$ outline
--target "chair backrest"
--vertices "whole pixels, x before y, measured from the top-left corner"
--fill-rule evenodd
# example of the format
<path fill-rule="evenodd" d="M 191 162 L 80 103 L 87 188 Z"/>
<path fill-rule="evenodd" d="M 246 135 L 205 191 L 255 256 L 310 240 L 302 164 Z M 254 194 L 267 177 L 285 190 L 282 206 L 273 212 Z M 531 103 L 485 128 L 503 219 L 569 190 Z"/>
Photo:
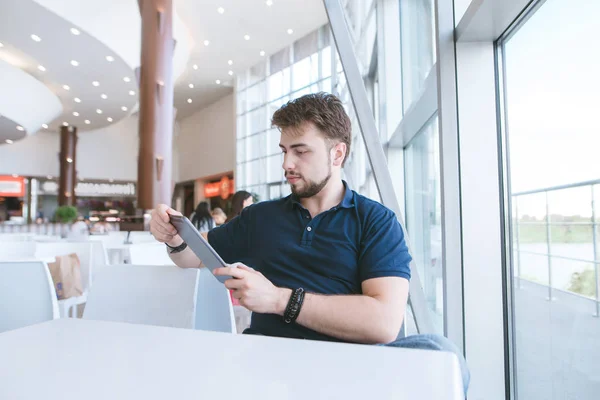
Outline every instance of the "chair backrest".
<path fill-rule="evenodd" d="M 83 317 L 85 319 L 100 320 L 193 329 L 195 318 L 198 269 L 183 269 L 173 266 L 111 265 L 96 271 L 94 284 L 89 293 Z"/>
<path fill-rule="evenodd" d="M 213 331 L 232 333 L 236 332 L 235 318 L 230 296 L 228 291 L 223 284 L 216 280 L 209 270 L 203 268 L 199 270 L 195 325 L 195 329 Z M 165 245 L 160 243 L 152 244 L 132 244 L 129 248 L 132 265 L 175 265 L 167 253 Z"/>
<path fill-rule="evenodd" d="M 147 243 L 145 244 L 133 244 L 128 247 L 131 264 L 136 265 L 175 265 L 168 255 L 166 246 L 161 243 Z"/>
<path fill-rule="evenodd" d="M 59 312 L 55 289 L 47 265 L 41 261 L 13 262 L 0 262 L 0 332 L 18 328 L 58 318 Z"/>
<path fill-rule="evenodd" d="M 158 243 L 156 240 L 149 231 L 131 231 L 129 237 L 130 242 L 135 244 L 142 243 L 154 243 L 154 244 Z"/>
<path fill-rule="evenodd" d="M 35 257 L 44 258 L 71 254 L 72 253 L 76 253 L 80 261 L 82 285 L 84 291 L 89 290 L 92 281 L 93 269 L 93 254 L 92 243 L 88 241 L 84 242 L 71 242 L 63 241 L 61 242 L 37 242 L 36 244 Z"/>
<path fill-rule="evenodd" d="M 97 270 L 97 268 L 101 268 L 109 265 L 107 253 L 104 247 L 104 243 L 101 241 L 90 241 L 92 249 L 93 263 L 93 270 Z"/>
<path fill-rule="evenodd" d="M 222 283 L 217 280 L 207 268 L 201 268 L 199 271 L 197 296 L 195 329 L 231 333 L 236 333 L 236 328 L 234 312 L 229 292 Z"/>
<path fill-rule="evenodd" d="M 0 260 L 11 261 L 9 260 L 28 258 L 34 258 L 36 246 L 36 243 L 32 241 L 8 241 L 0 240 Z"/>

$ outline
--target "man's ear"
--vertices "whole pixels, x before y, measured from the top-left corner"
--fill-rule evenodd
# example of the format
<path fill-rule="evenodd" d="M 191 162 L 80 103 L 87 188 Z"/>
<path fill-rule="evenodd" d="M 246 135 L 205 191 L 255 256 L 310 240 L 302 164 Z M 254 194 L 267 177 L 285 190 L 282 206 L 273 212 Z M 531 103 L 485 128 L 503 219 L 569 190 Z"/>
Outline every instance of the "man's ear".
<path fill-rule="evenodd" d="M 345 143 L 341 142 L 337 144 L 332 148 L 332 157 L 333 165 L 336 166 L 342 166 L 346 156 L 347 147 Z"/>

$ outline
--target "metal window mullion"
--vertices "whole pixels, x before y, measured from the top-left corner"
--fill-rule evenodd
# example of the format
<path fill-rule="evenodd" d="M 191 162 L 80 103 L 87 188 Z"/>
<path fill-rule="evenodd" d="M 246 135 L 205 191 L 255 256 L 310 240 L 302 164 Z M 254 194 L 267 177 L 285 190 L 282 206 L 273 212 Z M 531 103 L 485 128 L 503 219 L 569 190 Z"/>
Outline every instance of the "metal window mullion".
<path fill-rule="evenodd" d="M 599 268 L 600 256 L 598 246 L 598 236 L 597 227 L 595 206 L 595 202 L 594 185 L 590 185 L 591 191 L 592 223 L 592 234 L 593 246 L 594 268 L 596 286 L 595 307 L 595 312 L 594 316 L 600 317 L 600 277 Z"/>
<path fill-rule="evenodd" d="M 545 192 L 545 198 L 546 220 L 546 228 L 547 242 L 546 240 L 547 248 L 548 270 L 548 301 L 552 301 L 552 272 L 551 249 L 551 235 L 550 220 L 549 207 L 548 192 Z"/>
<path fill-rule="evenodd" d="M 389 172 L 385 155 L 379 140 L 379 137 L 362 78 L 354 52 L 348 28 L 345 21 L 343 9 L 340 0 L 324 0 L 324 5 L 328 15 L 335 41 L 346 77 L 347 83 L 362 133 L 366 149 L 382 203 L 394 211 L 403 228 L 405 226 L 398 202 L 393 187 L 393 183 Z M 419 275 L 413 260 L 411 266 L 410 304 L 412 308 L 417 328 L 420 333 L 434 333 L 434 328 L 426 302 Z M 407 244 L 410 245 L 407 235 Z"/>
<path fill-rule="evenodd" d="M 442 213 L 442 238 L 444 301 L 444 325 L 445 333 L 464 353 L 465 345 L 464 322 L 464 294 L 462 240 L 462 224 L 461 191 L 458 126 L 457 72 L 456 49 L 454 38 L 454 15 L 453 2 L 435 0 L 436 41 L 437 61 L 438 103 L 441 193 Z"/>

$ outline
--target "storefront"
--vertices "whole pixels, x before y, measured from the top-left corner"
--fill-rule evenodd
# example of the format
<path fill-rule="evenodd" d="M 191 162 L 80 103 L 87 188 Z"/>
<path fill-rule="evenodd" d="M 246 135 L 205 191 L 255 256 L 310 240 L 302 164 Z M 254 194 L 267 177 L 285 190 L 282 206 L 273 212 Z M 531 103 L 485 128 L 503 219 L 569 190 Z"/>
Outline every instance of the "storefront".
<path fill-rule="evenodd" d="M 232 196 L 235 192 L 235 186 L 232 172 L 226 174 L 198 179 L 194 181 L 183 182 L 176 185 L 174 193 L 174 208 L 180 211 L 185 215 L 189 217 L 201 201 L 207 201 L 210 205 L 211 209 L 220 208 L 227 214 L 231 208 L 231 200 Z"/>
<path fill-rule="evenodd" d="M 88 181 L 81 181 L 75 186 L 76 206 L 80 215 L 94 219 L 114 218 L 120 215 L 134 215 L 136 202 L 136 184 L 132 182 Z M 33 183 L 32 204 L 36 201 L 36 208 L 37 212 L 36 217 L 46 220 L 51 220 L 58 205 L 58 184 L 55 180 L 47 179 L 32 179 Z M 34 189 L 37 181 L 37 191 Z"/>
<path fill-rule="evenodd" d="M 4 223 L 8 221 L 11 223 L 22 223 L 26 215 L 26 187 L 27 181 L 24 177 L 13 175 L 11 176 L 0 176 L 0 223 Z"/>

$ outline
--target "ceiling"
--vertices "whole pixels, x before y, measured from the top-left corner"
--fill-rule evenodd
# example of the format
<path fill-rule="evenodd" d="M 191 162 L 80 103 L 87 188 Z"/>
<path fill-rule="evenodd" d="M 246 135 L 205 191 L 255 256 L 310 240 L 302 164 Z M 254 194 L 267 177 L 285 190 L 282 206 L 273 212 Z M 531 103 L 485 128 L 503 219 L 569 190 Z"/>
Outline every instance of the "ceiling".
<path fill-rule="evenodd" d="M 77 126 L 80 132 L 102 128 L 126 117 L 137 109 L 138 91 L 134 71 L 135 61 L 139 59 L 139 14 L 136 0 L 1 0 L 0 5 L 0 59 L 25 72 L 42 83 L 59 98 L 64 112 L 58 117 L 47 122 L 49 131 L 57 131 L 63 123 Z M 175 57 L 176 78 L 174 101 L 178 119 L 184 118 L 232 92 L 236 76 L 282 48 L 326 23 L 327 19 L 321 0 L 174 0 L 176 25 L 177 46 L 187 48 Z M 15 134 L 15 124 L 0 120 L 0 138 L 25 137 L 20 131 Z M 23 108 L 28 106 L 27 98 L 20 99 Z M 123 21 L 127 18 L 133 21 L 128 28 Z M 33 40 L 31 35 L 37 35 L 41 40 Z M 72 60 L 77 61 L 77 66 L 70 65 Z"/>
<path fill-rule="evenodd" d="M 176 83 L 174 100 L 175 106 L 178 110 L 178 119 L 187 116 L 231 92 L 234 77 L 267 57 L 328 22 L 322 0 L 273 0 L 269 2 L 264 0 L 174 0 L 177 13 L 187 28 L 193 40 L 192 49 L 187 67 Z M 204 45 L 205 40 L 209 40 L 209 46 Z M 244 35 L 250 36 L 250 40 L 245 40 Z M 288 29 L 292 29 L 293 33 L 288 35 Z M 224 9 L 223 13 L 218 12 L 220 7 Z M 190 82 L 194 85 L 193 89 L 189 88 Z M 191 104 L 187 102 L 189 98 L 193 99 Z M 233 61 L 232 65 L 227 64 L 229 60 Z M 260 56 L 262 50 L 266 56 Z M 229 71 L 234 72 L 231 77 Z M 221 80 L 220 85 L 215 82 Z"/>

